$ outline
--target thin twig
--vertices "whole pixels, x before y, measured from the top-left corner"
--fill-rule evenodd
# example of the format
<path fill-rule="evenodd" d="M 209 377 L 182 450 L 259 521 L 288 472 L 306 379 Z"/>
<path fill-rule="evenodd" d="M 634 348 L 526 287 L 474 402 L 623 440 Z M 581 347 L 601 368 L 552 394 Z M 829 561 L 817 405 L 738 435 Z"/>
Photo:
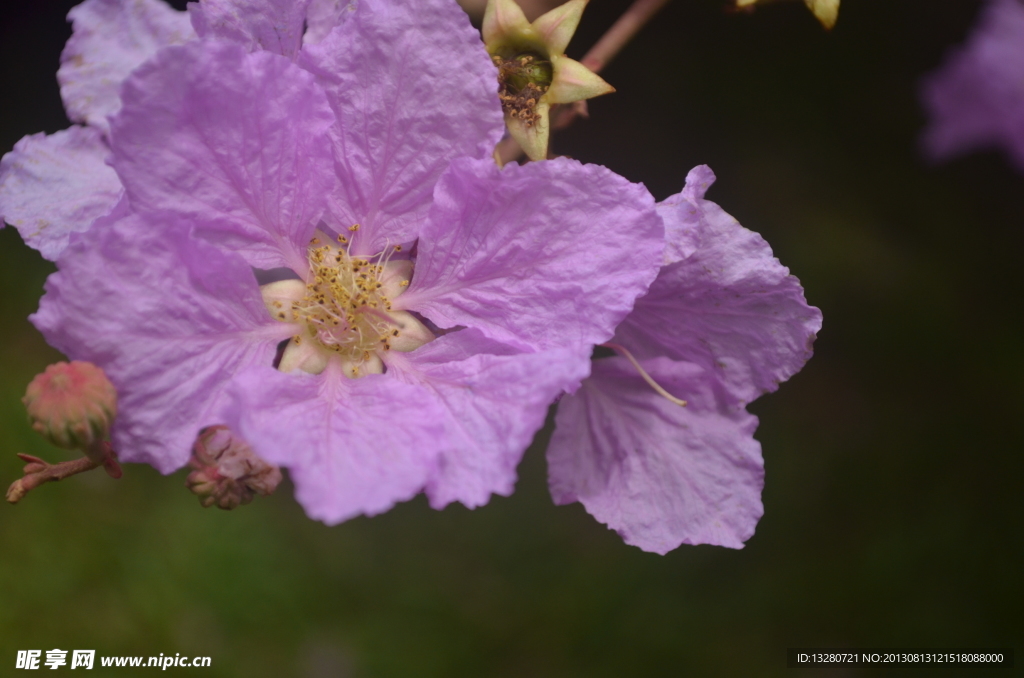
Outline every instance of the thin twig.
<path fill-rule="evenodd" d="M 595 73 L 600 72 L 653 16 L 666 4 L 669 0 L 636 0 L 586 54 L 580 61 Z"/>
<path fill-rule="evenodd" d="M 598 73 L 613 60 L 622 49 L 653 16 L 667 4 L 669 0 L 636 0 L 581 59 L 581 63 L 593 72 Z M 562 129 L 568 126 L 584 109 L 578 106 L 562 106 L 558 111 L 556 117 L 552 122 L 552 129 Z"/>
<path fill-rule="evenodd" d="M 75 460 L 51 464 L 35 456 L 19 453 L 18 456 L 27 463 L 24 469 L 25 475 L 13 483 L 8 490 L 6 496 L 7 501 L 14 504 L 21 500 L 28 492 L 42 484 L 59 480 L 100 467 L 102 464 L 87 457 L 83 457 Z"/>

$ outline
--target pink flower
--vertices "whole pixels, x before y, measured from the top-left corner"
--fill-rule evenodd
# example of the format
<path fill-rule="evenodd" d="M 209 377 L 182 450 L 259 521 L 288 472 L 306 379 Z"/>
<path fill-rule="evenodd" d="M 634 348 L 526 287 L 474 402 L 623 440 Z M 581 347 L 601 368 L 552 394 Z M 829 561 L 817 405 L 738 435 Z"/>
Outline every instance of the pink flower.
<path fill-rule="evenodd" d="M 658 395 L 624 356 L 595 360 L 593 372 L 576 394 L 562 398 L 548 452 L 550 488 L 556 504 L 580 501 L 593 516 L 618 532 L 625 542 L 662 554 L 683 544 L 713 544 L 738 548 L 751 536 L 762 513 L 763 459 L 753 434 L 758 420 L 745 411 L 745 405 L 795 374 L 811 356 L 811 345 L 821 325 L 821 311 L 807 305 L 800 283 L 780 264 L 763 238 L 747 230 L 703 195 L 716 178 L 708 167 L 700 165 L 689 173 L 683 192 L 659 204 L 667 239 L 665 264 L 651 288 L 617 330 L 613 342 L 627 350 L 662 388 L 687 402 L 685 408 Z"/>
<path fill-rule="evenodd" d="M 951 50 L 943 66 L 923 80 L 922 99 L 931 117 L 923 138 L 925 151 L 934 159 L 942 159 L 981 147 L 1003 147 L 1018 167 L 1024 169 L 1024 73 L 1024 4 L 1019 0 L 988 0 L 984 6 L 978 23 L 965 45 Z"/>
<path fill-rule="evenodd" d="M 657 274 L 664 246 L 663 227 L 647 191 L 600 167 L 563 160 L 498 169 L 489 156 L 503 129 L 493 64 L 459 6 L 445 0 L 364 0 L 319 42 L 299 45 L 300 15 L 279 15 L 270 39 L 264 19 L 277 2 L 205 2 L 193 14 L 200 40 L 163 49 L 131 75 L 122 88 L 123 107 L 111 122 L 111 163 L 124 186 L 128 212 L 103 217 L 62 252 L 34 322 L 55 347 L 103 366 L 119 390 L 121 405 L 112 440 L 124 460 L 149 462 L 166 473 L 186 464 L 192 439 L 206 425 L 227 424 L 265 461 L 289 469 L 308 514 L 330 523 L 379 512 L 424 490 L 437 508 L 456 500 L 473 507 L 513 490 L 516 465 L 554 398 L 586 377 L 592 345 L 607 340 Z"/>

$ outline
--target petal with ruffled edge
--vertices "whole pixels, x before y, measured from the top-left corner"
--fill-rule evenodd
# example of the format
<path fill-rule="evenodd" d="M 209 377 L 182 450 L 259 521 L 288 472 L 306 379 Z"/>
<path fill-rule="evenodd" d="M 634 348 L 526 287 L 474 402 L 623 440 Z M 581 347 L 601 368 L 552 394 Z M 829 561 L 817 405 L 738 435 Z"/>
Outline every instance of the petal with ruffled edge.
<path fill-rule="evenodd" d="M 290 328 L 270 320 L 251 269 L 239 256 L 223 252 L 176 229 L 167 229 L 133 215 L 110 224 L 114 219 L 102 218 L 87 233 L 76 235 L 58 262 L 59 271 L 48 279 L 39 311 L 30 318 L 49 343 L 73 359 L 90 361 L 102 367 L 118 391 L 118 414 L 111 434 L 114 446 L 123 460 L 149 463 L 166 474 L 186 464 L 193 440 L 201 427 L 221 422 L 220 409 L 227 402 L 226 387 L 233 372 L 251 365 L 272 364 L 277 344 Z"/>
<path fill-rule="evenodd" d="M 61 56 L 61 65 L 57 74 L 65 107 L 71 120 L 85 123 L 107 132 L 109 116 L 115 114 L 120 107 L 119 88 L 129 74 L 163 47 L 186 42 L 196 37 L 185 12 L 176 11 L 160 0 L 87 0 L 69 11 L 68 18 L 73 24 L 73 32 Z"/>
<path fill-rule="evenodd" d="M 742 404 L 764 393 L 776 390 L 779 384 L 798 372 L 812 354 L 812 342 L 821 326 L 821 311 L 807 305 L 799 280 L 775 259 L 768 244 L 758 235 L 746 229 L 714 203 L 703 199 L 703 192 L 710 183 L 704 166 L 691 171 L 683 196 L 700 211 L 697 250 L 687 258 L 664 267 L 646 295 L 636 301 L 636 308 L 617 329 L 614 341 L 626 347 L 640 359 L 659 356 L 697 363 L 714 374 Z"/>
<path fill-rule="evenodd" d="M 189 4 L 188 12 L 195 32 L 201 37 L 215 37 L 233 40 L 243 45 L 250 51 L 263 50 L 293 58 L 301 48 L 307 9 L 310 0 L 202 0 Z"/>
<path fill-rule="evenodd" d="M 111 212 L 123 192 L 120 181 L 116 174 L 104 161 L 109 152 L 98 129 L 73 126 L 49 136 L 42 133 L 24 137 L 0 161 L 0 226 L 5 221 L 18 229 L 27 244 L 40 252 L 45 259 L 54 260 L 67 245 L 70 234 L 86 230 L 94 220 Z"/>
<path fill-rule="evenodd" d="M 303 38 L 304 45 L 320 42 L 336 27 L 355 11 L 359 0 L 311 0 L 307 9 L 306 24 L 307 28 Z"/>
<path fill-rule="evenodd" d="M 928 75 L 922 84 L 921 97 L 930 114 L 930 121 L 922 139 L 925 151 L 934 159 L 939 160 L 976 148 L 999 145 L 1004 146 L 1017 166 L 1024 169 L 1024 79 L 1020 76 L 1024 66 L 1024 6 L 1016 0 L 992 0 L 984 6 L 979 21 L 966 44 L 951 51 L 944 64 L 939 70 Z"/>
<path fill-rule="evenodd" d="M 577 347 L 605 342 L 655 276 L 662 258 L 663 228 L 647 191 L 602 167 L 561 159 L 499 169 L 491 161 L 456 160 L 437 186 L 434 207 L 419 240 L 416 271 L 407 292 L 395 300 L 395 307 L 418 311 L 442 327 L 464 326 L 478 328 L 491 338 L 530 350 Z"/>
<path fill-rule="evenodd" d="M 543 425 L 549 405 L 564 390 L 576 387 L 589 371 L 589 354 L 579 351 L 557 350 L 534 353 L 523 353 L 488 339 L 476 330 L 461 330 L 441 337 L 409 354 L 388 354 L 388 374 L 411 383 L 419 383 L 436 398 L 442 411 L 445 434 L 440 440 L 441 452 L 436 469 L 425 488 L 432 507 L 440 509 L 456 500 L 471 508 L 486 504 L 492 494 L 509 496 L 514 488 L 517 466 L 537 430 Z"/>
<path fill-rule="evenodd" d="M 398 502 L 408 500 L 422 490 L 436 463 L 439 442 L 444 433 L 440 412 L 423 387 L 406 384 L 385 375 L 368 375 L 358 379 L 346 379 L 334 360 L 320 376 L 297 372 L 285 374 L 269 368 L 248 370 L 234 382 L 235 406 L 230 411 L 226 422 L 249 442 L 260 457 L 290 469 L 298 499 L 310 517 L 332 525 L 360 514 L 372 515 L 384 512 Z"/>
<path fill-rule="evenodd" d="M 625 359 L 616 357 L 595 361 L 593 372 L 576 394 L 562 398 L 556 417 L 556 428 L 548 448 L 549 486 L 556 505 L 580 501 L 591 515 L 620 534 L 626 542 L 647 551 L 663 554 L 683 544 L 710 544 L 739 548 L 752 535 L 763 510 L 760 495 L 763 485 L 763 463 L 758 442 L 752 437 L 758 421 L 754 416 L 717 398 L 714 377 L 692 363 L 678 363 L 662 358 L 643 362 L 645 369 L 668 391 L 689 401 L 684 408 L 656 394 Z"/>
<path fill-rule="evenodd" d="M 701 201 L 706 191 L 715 180 L 715 176 L 708 166 L 698 166 L 689 172 L 684 190 L 657 204 L 656 209 L 663 222 L 665 230 L 665 247 L 663 264 L 667 265 L 685 259 L 695 252 L 699 245 L 700 225 L 702 216 Z"/>
<path fill-rule="evenodd" d="M 392 244 L 414 240 L 427 215 L 435 183 L 452 159 L 462 156 L 489 158 L 504 129 L 497 93 L 496 70 L 464 12 L 450 0 L 417 0 L 414 12 L 406 0 L 361 0 L 348 18 L 323 41 L 305 48 L 298 62 L 315 74 L 330 98 L 341 127 L 335 142 L 339 185 L 325 220 L 339 232 L 357 223 L 362 227 L 353 240 L 353 253 L 372 254 Z"/>
<path fill-rule="evenodd" d="M 306 247 L 334 179 L 330 142 L 325 131 L 335 120 L 324 95 L 309 74 L 281 56 L 267 52 L 246 53 L 240 45 L 224 41 L 204 40 L 166 49 L 132 75 L 123 89 L 124 107 L 112 124 L 113 163 L 136 210 L 143 212 L 168 212 L 195 226 L 198 233 L 241 254 L 254 267 L 265 269 L 287 266 L 303 274 L 306 266 Z"/>

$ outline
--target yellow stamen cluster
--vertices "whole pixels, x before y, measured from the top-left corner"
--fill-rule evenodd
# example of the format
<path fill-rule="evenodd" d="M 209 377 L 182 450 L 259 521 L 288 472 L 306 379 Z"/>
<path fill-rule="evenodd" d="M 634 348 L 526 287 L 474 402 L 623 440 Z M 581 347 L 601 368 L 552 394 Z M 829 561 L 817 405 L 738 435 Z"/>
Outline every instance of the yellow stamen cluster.
<path fill-rule="evenodd" d="M 308 250 L 308 270 L 305 280 L 292 279 L 269 283 L 261 287 L 264 303 L 273 318 L 294 328 L 294 335 L 281 356 L 278 366 L 281 371 L 289 372 L 297 369 L 314 374 L 322 373 L 332 362 L 339 365 L 346 376 L 353 378 L 385 372 L 385 356 L 389 351 L 410 352 L 435 339 L 431 331 L 410 312 L 392 309 L 392 300 L 404 292 L 412 276 L 413 264 L 409 259 L 391 260 L 391 251 L 375 256 L 356 256 L 351 254 L 347 236 L 337 236 L 340 248 L 320 234 L 311 240 Z M 348 228 L 354 233 L 358 226 Z M 402 250 L 396 245 L 393 252 Z"/>
<path fill-rule="evenodd" d="M 382 291 L 384 284 L 380 281 L 386 267 L 381 263 L 373 263 L 365 259 L 350 257 L 347 252 L 327 245 L 309 249 L 310 277 L 306 285 L 306 296 L 304 300 L 292 302 L 291 312 L 296 321 L 304 323 L 309 335 L 322 346 L 341 355 L 344 359 L 357 363 L 369 361 L 377 350 L 390 350 L 392 339 L 399 335 L 399 329 L 393 325 L 387 311 L 391 310 L 391 302 Z"/>

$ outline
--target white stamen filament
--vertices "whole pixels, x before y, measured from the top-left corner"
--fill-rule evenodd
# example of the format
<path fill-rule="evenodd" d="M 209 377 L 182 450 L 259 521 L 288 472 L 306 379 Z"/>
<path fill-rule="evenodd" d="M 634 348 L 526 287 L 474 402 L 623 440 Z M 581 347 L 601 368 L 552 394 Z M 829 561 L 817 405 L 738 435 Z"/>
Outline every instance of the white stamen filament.
<path fill-rule="evenodd" d="M 602 346 L 613 349 L 628 360 L 634 367 L 650 387 L 657 393 L 671 402 L 680 406 L 685 406 L 688 404 L 684 400 L 677 398 L 669 393 L 650 376 L 631 353 L 624 347 L 618 344 L 610 343 L 605 343 L 600 345 Z"/>

